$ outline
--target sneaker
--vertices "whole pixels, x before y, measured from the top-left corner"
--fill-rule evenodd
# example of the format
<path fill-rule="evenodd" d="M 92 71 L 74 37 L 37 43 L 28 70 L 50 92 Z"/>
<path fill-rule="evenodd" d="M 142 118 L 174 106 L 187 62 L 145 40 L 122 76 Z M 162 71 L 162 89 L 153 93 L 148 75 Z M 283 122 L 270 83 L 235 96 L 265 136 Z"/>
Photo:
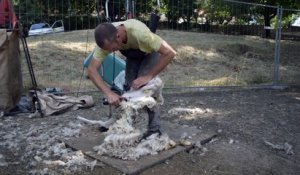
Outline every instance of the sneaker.
<path fill-rule="evenodd" d="M 107 132 L 108 130 L 108 128 L 101 126 L 99 128 L 100 133 L 101 132 Z"/>
<path fill-rule="evenodd" d="M 149 130 L 143 134 L 142 138 L 139 140 L 141 140 L 145 139 L 154 134 L 158 133 L 158 136 L 161 136 L 162 134 L 160 130 L 159 129 L 154 131 L 149 131 Z"/>

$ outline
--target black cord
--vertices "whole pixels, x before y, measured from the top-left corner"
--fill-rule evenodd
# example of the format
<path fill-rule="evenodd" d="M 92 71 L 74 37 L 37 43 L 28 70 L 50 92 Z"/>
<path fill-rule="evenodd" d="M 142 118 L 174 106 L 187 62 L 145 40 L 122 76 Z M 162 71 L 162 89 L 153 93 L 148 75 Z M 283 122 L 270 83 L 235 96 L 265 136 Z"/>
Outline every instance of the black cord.
<path fill-rule="evenodd" d="M 115 50 L 113 53 L 113 72 L 112 77 L 113 75 L 112 84 L 112 89 L 116 88 L 115 87 L 114 78 L 115 80 Z"/>

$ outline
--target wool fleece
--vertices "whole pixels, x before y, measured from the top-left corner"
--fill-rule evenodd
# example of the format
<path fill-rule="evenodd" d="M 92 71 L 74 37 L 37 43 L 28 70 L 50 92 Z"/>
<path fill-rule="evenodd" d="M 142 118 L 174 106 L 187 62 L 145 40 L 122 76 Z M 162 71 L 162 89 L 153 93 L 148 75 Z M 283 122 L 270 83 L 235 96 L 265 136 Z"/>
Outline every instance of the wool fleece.
<path fill-rule="evenodd" d="M 119 118 L 115 123 L 110 126 L 108 131 L 104 134 L 106 134 L 104 141 L 101 145 L 93 147 L 97 153 L 101 155 L 105 155 L 118 158 L 125 160 L 136 160 L 143 156 L 148 155 L 152 155 L 157 154 L 161 151 L 170 149 L 176 146 L 176 143 L 172 140 L 169 137 L 166 133 L 161 134 L 163 135 L 154 134 L 145 139 L 141 140 L 143 133 L 147 131 L 148 123 L 148 115 L 146 109 L 147 106 L 150 110 L 157 105 L 163 104 L 162 91 L 163 85 L 162 81 L 159 77 L 155 77 L 146 85 L 140 89 L 136 90 L 132 90 L 124 94 L 123 97 L 127 99 L 122 101 L 120 105 L 120 110 L 121 110 Z"/>

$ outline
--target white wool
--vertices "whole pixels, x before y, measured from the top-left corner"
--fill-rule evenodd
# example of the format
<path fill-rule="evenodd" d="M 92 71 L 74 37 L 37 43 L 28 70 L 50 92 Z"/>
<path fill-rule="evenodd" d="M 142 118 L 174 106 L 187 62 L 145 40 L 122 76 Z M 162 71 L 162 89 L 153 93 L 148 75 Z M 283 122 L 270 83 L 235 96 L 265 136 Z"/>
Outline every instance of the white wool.
<path fill-rule="evenodd" d="M 44 160 L 43 163 L 49 165 L 53 165 L 58 166 L 56 165 L 61 166 L 65 166 L 66 164 L 66 163 L 60 160 L 51 161 L 47 160 Z"/>
<path fill-rule="evenodd" d="M 194 108 L 185 108 L 177 107 L 179 108 L 174 108 L 168 111 L 168 113 L 173 115 L 184 114 L 203 114 L 209 111 L 206 110 L 208 109 Z"/>
<path fill-rule="evenodd" d="M 141 88 L 137 90 L 132 90 L 122 95 L 124 97 L 130 100 L 139 100 L 138 97 L 151 97 L 155 98 L 157 104 L 158 104 L 162 105 L 164 101 L 162 96 L 162 92 L 163 86 L 164 86 L 162 80 L 158 77 L 156 77 L 151 80 L 144 86 Z"/>
<path fill-rule="evenodd" d="M 286 152 L 286 154 L 290 155 L 294 154 L 294 152 L 292 148 L 292 144 L 291 146 L 290 144 L 286 142 L 283 144 L 274 144 L 270 142 L 266 141 L 264 141 L 266 145 L 267 145 L 274 149 L 278 150 L 282 150 Z"/>
<path fill-rule="evenodd" d="M 80 128 L 76 129 L 65 128 L 62 130 L 62 134 L 67 137 L 78 136 L 80 132 Z"/>
<path fill-rule="evenodd" d="M 140 89 L 135 91 L 130 91 L 122 96 L 128 100 L 126 101 L 121 101 L 121 115 L 120 119 L 110 126 L 108 131 L 106 132 L 106 136 L 103 144 L 94 147 L 94 149 L 98 154 L 111 156 L 125 160 L 136 160 L 142 156 L 156 154 L 160 151 L 169 149 L 175 146 L 175 142 L 170 139 L 167 134 L 163 134 L 162 136 L 158 136 L 158 134 L 154 134 L 147 138 L 147 140 L 143 140 L 139 142 L 142 135 L 147 130 L 148 124 L 148 116 L 145 107 L 152 108 L 157 104 L 156 99 L 160 100 L 160 103 L 164 102 L 161 95 L 161 91 L 163 86 L 162 82 L 160 78 L 156 77 L 147 84 L 147 85 Z"/>
<path fill-rule="evenodd" d="M 18 119 L 12 120 L 6 117 L 1 127 L 0 133 L 0 137 L 5 139 L 0 142 L 0 146 L 17 156 L 21 156 L 19 162 L 26 165 L 26 170 L 33 170 L 28 173 L 37 174 L 77 174 L 74 172 L 79 172 L 83 168 L 88 167 L 92 169 L 95 165 L 95 161 L 89 161 L 84 158 L 83 154 L 80 154 L 66 147 L 64 143 L 58 140 L 67 139 L 71 137 L 78 136 L 81 126 L 82 125 L 78 122 L 61 123 L 53 125 L 55 127 L 49 128 L 47 123 L 43 122 L 39 124 L 27 126 L 21 130 L 20 126 L 25 127 L 18 123 Z M 6 162 L 5 157 L 0 154 L 0 166 L 6 166 L 14 164 L 16 162 Z M 51 163 L 51 166 L 47 165 Z"/>
<path fill-rule="evenodd" d="M 0 155 L 0 167 L 3 166 L 8 166 L 8 164 L 5 160 L 5 158 L 1 153 Z"/>
<path fill-rule="evenodd" d="M 126 93 L 122 95 L 124 98 L 128 100 L 127 103 L 123 103 L 123 109 L 127 108 L 129 110 L 125 110 L 122 112 L 127 112 L 125 116 L 131 115 L 132 112 L 147 106 L 148 108 L 152 108 L 157 104 L 163 105 L 163 101 L 162 92 L 163 84 L 162 80 L 158 77 L 155 77 L 145 86 L 137 90 L 133 90 Z M 96 120 L 90 120 L 80 116 L 78 116 L 77 119 L 86 123 L 91 124 L 95 124 L 104 127 L 108 128 L 117 120 L 115 117 L 111 117 L 110 119 L 106 121 Z M 131 126 L 127 126 L 125 127 L 129 127 Z M 122 123 L 125 124 L 126 126 L 126 123 Z"/>
<path fill-rule="evenodd" d="M 68 153 L 68 150 L 66 148 L 64 143 L 56 143 L 56 144 L 50 147 L 50 149 L 52 152 L 54 156 L 60 156 L 64 155 Z"/>
<path fill-rule="evenodd" d="M 113 117 L 112 117 L 108 120 L 107 121 L 95 120 L 90 120 L 79 116 L 76 118 L 86 123 L 91 124 L 96 124 L 100 126 L 106 127 L 107 128 L 112 124 L 114 123 L 116 119 Z"/>

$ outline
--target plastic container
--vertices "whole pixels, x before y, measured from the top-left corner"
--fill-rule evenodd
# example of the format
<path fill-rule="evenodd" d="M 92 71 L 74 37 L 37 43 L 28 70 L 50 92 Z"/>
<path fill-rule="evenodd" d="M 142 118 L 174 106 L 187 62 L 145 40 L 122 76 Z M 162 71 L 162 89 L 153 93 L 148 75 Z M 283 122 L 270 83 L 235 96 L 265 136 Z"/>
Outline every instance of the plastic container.
<path fill-rule="evenodd" d="M 120 92 L 118 93 L 122 93 L 123 89 L 123 86 L 125 82 L 125 69 L 126 63 L 124 60 L 117 56 L 111 53 L 112 54 L 110 54 L 104 58 L 100 68 L 98 71 L 98 72 L 105 82 L 114 90 Z M 83 63 L 84 67 L 88 67 L 90 63 L 93 58 L 93 55 L 94 51 L 91 53 L 90 53 L 84 61 Z"/>

